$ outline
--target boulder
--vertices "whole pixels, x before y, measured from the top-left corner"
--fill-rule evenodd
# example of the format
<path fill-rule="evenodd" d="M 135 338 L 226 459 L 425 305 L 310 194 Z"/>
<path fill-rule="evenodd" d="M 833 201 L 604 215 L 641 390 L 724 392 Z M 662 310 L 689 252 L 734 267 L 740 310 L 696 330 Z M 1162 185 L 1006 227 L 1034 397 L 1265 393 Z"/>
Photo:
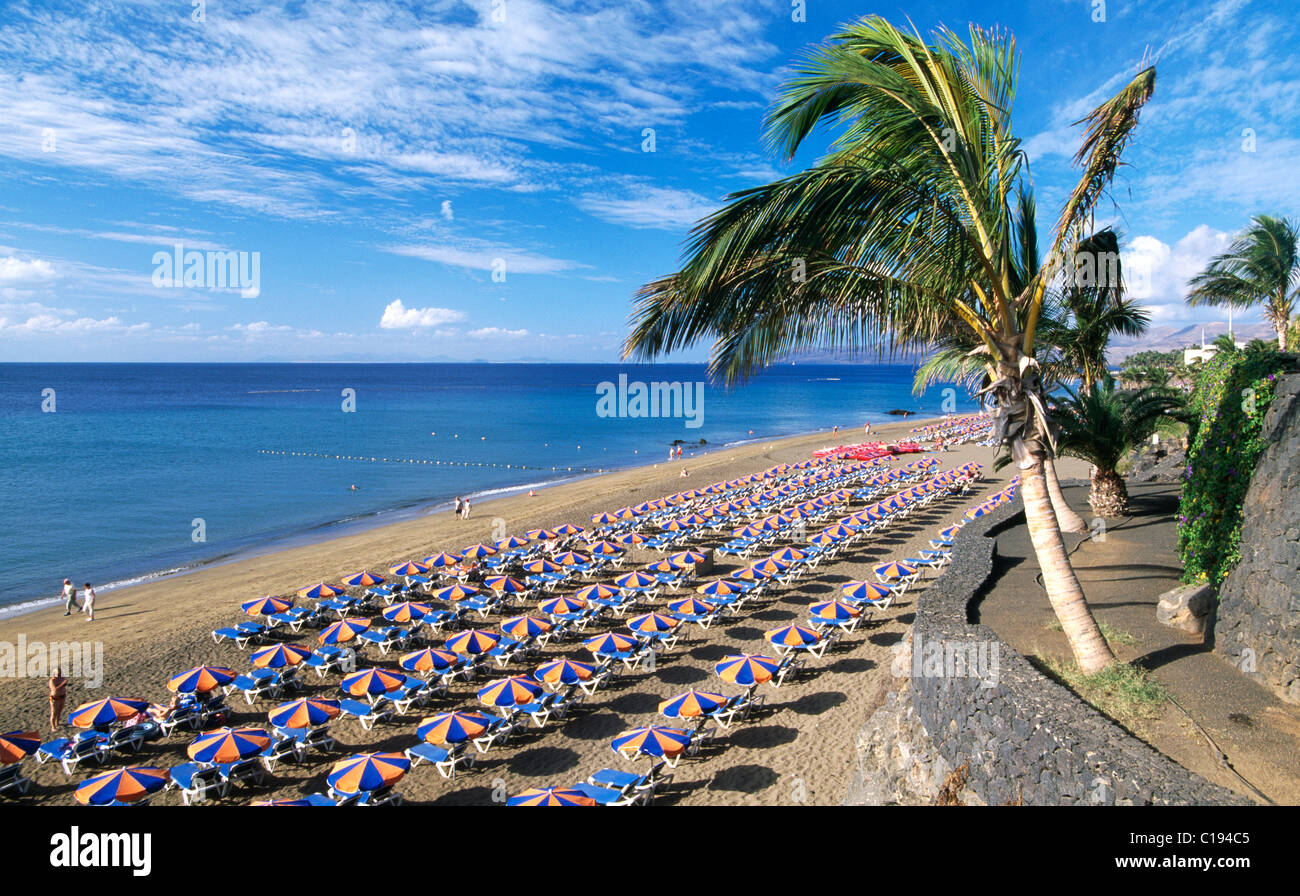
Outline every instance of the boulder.
<path fill-rule="evenodd" d="M 1215 604 L 1215 592 L 1209 584 L 1194 584 L 1181 586 L 1162 594 L 1157 605 L 1156 615 L 1159 622 L 1191 634 L 1204 637 L 1210 622 L 1210 616 Z"/>

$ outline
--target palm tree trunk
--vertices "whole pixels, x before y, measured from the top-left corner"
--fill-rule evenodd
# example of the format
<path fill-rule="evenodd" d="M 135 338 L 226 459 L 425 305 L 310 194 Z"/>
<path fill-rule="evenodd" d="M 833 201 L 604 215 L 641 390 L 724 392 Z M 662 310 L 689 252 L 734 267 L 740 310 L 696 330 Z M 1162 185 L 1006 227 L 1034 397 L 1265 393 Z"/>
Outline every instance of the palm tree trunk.
<path fill-rule="evenodd" d="M 1027 526 L 1041 570 L 1048 597 L 1070 645 L 1079 668 L 1087 676 L 1102 670 L 1115 659 L 1087 605 L 1082 589 L 1070 564 L 1048 491 L 1042 458 L 1033 458 L 1028 465 L 1020 469 L 1021 483 Z"/>
<path fill-rule="evenodd" d="M 1062 492 L 1056 472 L 1053 458 L 1045 457 L 1043 461 L 1044 473 L 1047 490 L 1060 527 L 1062 531 L 1072 533 L 1081 533 L 1089 530 L 1084 519 L 1069 506 Z"/>
<path fill-rule="evenodd" d="M 1105 470 L 1097 469 L 1092 478 L 1089 501 L 1092 511 L 1101 517 L 1112 518 L 1123 516 L 1128 513 L 1129 497 L 1124 480 L 1115 470 Z"/>

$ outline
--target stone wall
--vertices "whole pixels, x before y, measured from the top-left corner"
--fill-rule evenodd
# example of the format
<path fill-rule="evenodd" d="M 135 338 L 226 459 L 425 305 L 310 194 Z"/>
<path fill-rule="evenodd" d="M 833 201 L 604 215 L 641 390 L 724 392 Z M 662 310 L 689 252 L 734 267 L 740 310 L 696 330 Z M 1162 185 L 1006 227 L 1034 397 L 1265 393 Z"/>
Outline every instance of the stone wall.
<path fill-rule="evenodd" d="M 1270 444 L 1257 463 L 1243 507 L 1243 523 L 1240 547 L 1241 561 L 1221 583 L 1215 631 L 1215 650 L 1229 658 L 1238 668 L 1277 693 L 1284 701 L 1300 704 L 1300 374 L 1280 379 L 1273 402 L 1265 417 L 1261 436 Z"/>
<path fill-rule="evenodd" d="M 915 722 L 890 702 L 896 717 L 880 722 L 879 713 L 859 740 L 859 755 L 892 756 L 905 767 L 900 755 L 920 757 L 924 780 L 932 783 L 942 771 L 966 767 L 967 801 L 998 805 L 1021 802 L 1032 805 L 1120 804 L 1250 804 L 1248 800 L 1196 776 L 1122 730 L 1065 689 L 1045 677 L 986 626 L 967 623 L 967 607 L 987 583 L 993 569 L 995 540 L 987 534 L 1004 524 L 1023 524 L 1023 511 L 1014 503 L 967 524 L 955 542 L 953 563 L 918 596 L 917 614 L 908 644 L 899 654 L 895 669 L 908 677 Z M 906 748 L 875 746 L 872 732 L 890 728 L 905 732 Z M 859 796 L 883 793 L 886 789 L 860 773 L 853 785 Z M 930 663 L 937 645 L 946 656 L 969 658 L 965 667 Z"/>

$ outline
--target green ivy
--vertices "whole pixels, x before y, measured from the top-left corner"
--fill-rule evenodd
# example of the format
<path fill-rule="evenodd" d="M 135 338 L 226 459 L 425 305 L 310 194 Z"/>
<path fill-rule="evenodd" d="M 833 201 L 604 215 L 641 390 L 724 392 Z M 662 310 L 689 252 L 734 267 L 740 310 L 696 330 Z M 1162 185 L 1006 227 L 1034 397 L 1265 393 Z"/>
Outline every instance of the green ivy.
<path fill-rule="evenodd" d="M 1191 441 L 1180 504 L 1179 547 L 1185 568 L 1184 581 L 1209 581 L 1216 586 L 1238 561 L 1243 501 L 1257 462 L 1267 446 L 1261 437 L 1263 419 L 1272 402 L 1278 376 L 1283 367 L 1283 359 L 1274 347 L 1254 346 L 1244 351 L 1221 352 L 1200 366 L 1189 405 L 1191 412 Z"/>

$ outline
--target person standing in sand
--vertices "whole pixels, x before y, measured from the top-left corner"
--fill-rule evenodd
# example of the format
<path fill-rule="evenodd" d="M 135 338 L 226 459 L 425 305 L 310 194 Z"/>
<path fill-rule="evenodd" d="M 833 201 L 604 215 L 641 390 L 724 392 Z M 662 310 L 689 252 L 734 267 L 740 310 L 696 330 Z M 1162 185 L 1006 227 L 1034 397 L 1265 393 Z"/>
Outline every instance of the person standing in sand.
<path fill-rule="evenodd" d="M 76 590 L 69 579 L 64 578 L 62 594 L 65 604 L 65 616 L 71 615 L 72 611 L 77 608 L 76 597 Z"/>
<path fill-rule="evenodd" d="M 82 610 L 86 613 L 88 617 L 87 621 L 93 621 L 94 617 L 94 604 L 96 595 L 90 583 L 84 583 Z"/>
<path fill-rule="evenodd" d="M 48 681 L 48 698 L 50 706 L 50 732 L 55 732 L 61 723 L 61 718 L 66 701 L 67 679 L 62 676 L 61 667 L 56 667 L 55 672 Z"/>
<path fill-rule="evenodd" d="M 470 517 L 471 505 L 469 500 L 465 499 L 463 503 L 462 509 L 463 515 L 462 519 L 467 519 Z"/>
<path fill-rule="evenodd" d="M 458 520 L 462 517 L 463 507 L 463 503 L 461 497 L 457 496 L 455 499 L 455 516 Z"/>

